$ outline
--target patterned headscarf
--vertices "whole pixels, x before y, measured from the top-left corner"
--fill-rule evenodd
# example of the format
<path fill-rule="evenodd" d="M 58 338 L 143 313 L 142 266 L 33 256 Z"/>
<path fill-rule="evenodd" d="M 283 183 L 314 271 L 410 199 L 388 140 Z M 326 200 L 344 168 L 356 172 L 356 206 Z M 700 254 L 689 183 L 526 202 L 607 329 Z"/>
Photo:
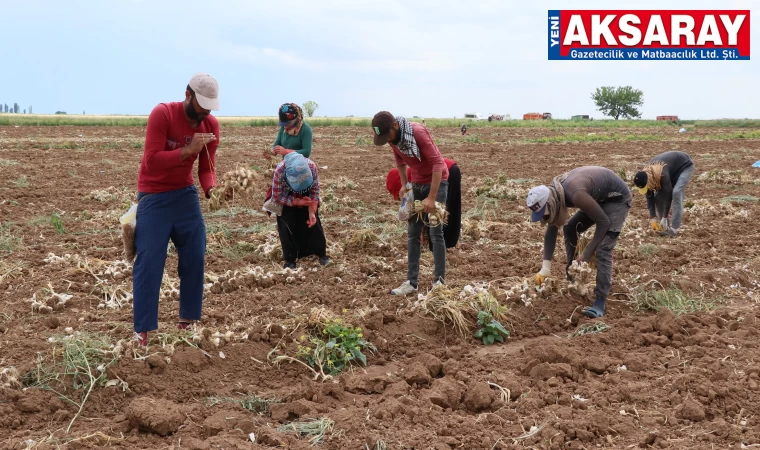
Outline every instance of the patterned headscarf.
<path fill-rule="evenodd" d="M 279 125 L 284 127 L 287 126 L 292 126 L 293 128 L 289 130 L 285 130 L 290 136 L 295 136 L 299 133 L 303 123 L 303 113 L 301 107 L 294 103 L 285 103 L 280 106 L 278 114 L 279 116 Z"/>
<path fill-rule="evenodd" d="M 296 152 L 291 152 L 284 156 L 285 172 L 285 179 L 288 186 L 292 191 L 299 194 L 303 194 L 309 191 L 313 183 L 313 178 L 310 166 L 306 158 L 302 155 Z"/>
<path fill-rule="evenodd" d="M 411 123 L 407 121 L 407 119 L 401 116 L 396 116 L 395 118 L 399 125 L 400 139 L 397 147 L 401 152 L 410 157 L 414 157 L 421 161 L 419 150 L 414 137 L 413 129 Z"/>
<path fill-rule="evenodd" d="M 666 164 L 660 161 L 655 161 L 655 162 L 645 167 L 643 170 L 647 175 L 647 189 L 654 191 L 659 191 L 661 188 L 661 181 L 662 171 Z"/>

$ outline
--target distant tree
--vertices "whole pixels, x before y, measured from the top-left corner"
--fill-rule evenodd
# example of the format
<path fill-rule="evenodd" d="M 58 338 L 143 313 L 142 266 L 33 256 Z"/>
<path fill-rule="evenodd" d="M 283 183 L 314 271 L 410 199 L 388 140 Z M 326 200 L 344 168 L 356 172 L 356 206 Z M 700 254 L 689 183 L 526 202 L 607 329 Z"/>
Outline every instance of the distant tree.
<path fill-rule="evenodd" d="M 612 117 L 617 121 L 620 117 L 627 118 L 641 118 L 641 112 L 636 108 L 643 105 L 643 91 L 634 89 L 630 86 L 619 87 L 617 88 L 607 86 L 598 88 L 591 96 L 598 109 L 605 115 Z"/>
<path fill-rule="evenodd" d="M 319 106 L 316 102 L 309 100 L 311 101 L 306 101 L 303 105 L 303 109 L 306 113 L 308 117 L 312 117 L 314 113 L 319 107 Z"/>
<path fill-rule="evenodd" d="M 13 112 L 17 114 L 18 114 L 20 109 L 18 103 L 14 103 Z"/>
<path fill-rule="evenodd" d="M 24 109 L 23 112 L 23 114 L 26 114 L 26 109 Z"/>
<path fill-rule="evenodd" d="M 8 113 L 9 112 L 9 108 L 8 104 L 5 104 L 4 107 L 5 113 Z"/>
<path fill-rule="evenodd" d="M 56 111 L 55 114 L 59 115 L 63 115 L 68 114 L 64 111 Z"/>
<path fill-rule="evenodd" d="M 32 106 L 29 106 L 29 107 L 28 111 L 29 109 L 29 114 L 32 114 Z"/>

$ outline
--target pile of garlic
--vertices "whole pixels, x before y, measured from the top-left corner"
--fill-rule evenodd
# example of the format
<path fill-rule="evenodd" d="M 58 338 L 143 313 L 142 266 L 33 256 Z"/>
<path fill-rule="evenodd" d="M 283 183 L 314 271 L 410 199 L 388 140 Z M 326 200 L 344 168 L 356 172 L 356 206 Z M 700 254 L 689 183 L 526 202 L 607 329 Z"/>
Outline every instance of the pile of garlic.
<path fill-rule="evenodd" d="M 254 183 L 256 176 L 255 172 L 244 168 L 237 168 L 237 169 L 227 172 L 222 177 L 222 182 L 212 192 L 209 202 L 209 207 L 210 211 L 215 211 L 220 209 L 227 204 L 226 192 L 231 191 L 233 194 L 233 198 L 241 193 L 245 195 L 249 193 L 253 188 Z"/>

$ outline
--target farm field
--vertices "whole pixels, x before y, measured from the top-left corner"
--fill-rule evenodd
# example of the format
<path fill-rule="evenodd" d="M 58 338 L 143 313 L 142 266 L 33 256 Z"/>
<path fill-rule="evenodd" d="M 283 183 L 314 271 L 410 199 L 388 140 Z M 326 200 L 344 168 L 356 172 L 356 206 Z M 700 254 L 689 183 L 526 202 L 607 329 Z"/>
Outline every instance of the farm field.
<path fill-rule="evenodd" d="M 760 125 L 685 126 L 610 126 L 478 126 L 462 136 L 457 125 L 430 128 L 443 156 L 456 160 L 462 172 L 463 226 L 459 244 L 447 254 L 447 288 L 427 296 L 433 269 L 432 255 L 423 244 L 419 297 L 398 298 L 388 292 L 406 279 L 406 227 L 396 219 L 397 205 L 385 189 L 385 175 L 394 164 L 390 148 L 372 146 L 369 127 L 314 127 L 313 160 L 319 165 L 323 204 L 320 213 L 334 265 L 322 269 L 315 257 L 301 262 L 295 272 L 282 270 L 275 221 L 261 211 L 271 166 L 261 155 L 275 139 L 276 127 L 222 126 L 216 174 L 243 167 L 257 174 L 255 195 L 212 213 L 202 198 L 208 237 L 203 321 L 194 330 L 176 331 L 178 287 L 176 250 L 169 246 L 160 310 L 160 329 L 146 352 L 132 347 L 131 268 L 123 260 L 119 218 L 134 200 L 145 129 L 140 126 L 0 126 L 0 449 L 102 448 L 155 449 L 436 449 L 747 448 L 760 445 L 760 287 L 756 278 L 760 267 L 760 170 L 751 167 L 760 157 Z M 530 223 L 525 198 L 529 189 L 579 165 L 603 165 L 629 179 L 649 157 L 676 148 L 693 156 L 697 167 L 686 192 L 683 235 L 671 240 L 650 232 L 645 200 L 635 190 L 633 207 L 615 250 L 613 285 L 605 317 L 590 321 L 579 312 L 594 301 L 563 280 L 564 245 L 558 242 L 553 265 L 553 289 L 537 293 L 531 278 L 540 269 L 544 227 Z M 349 337 L 367 359 L 330 375 L 346 358 L 332 359 L 325 371 L 308 363 L 331 337 Z M 479 310 L 489 310 L 510 333 L 504 342 L 486 345 L 473 336 Z"/>

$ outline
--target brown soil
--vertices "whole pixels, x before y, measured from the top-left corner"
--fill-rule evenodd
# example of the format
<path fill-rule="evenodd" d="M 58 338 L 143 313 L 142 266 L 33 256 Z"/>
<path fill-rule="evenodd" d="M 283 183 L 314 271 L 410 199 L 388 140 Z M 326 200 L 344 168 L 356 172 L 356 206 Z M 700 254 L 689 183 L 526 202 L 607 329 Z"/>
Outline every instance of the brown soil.
<path fill-rule="evenodd" d="M 682 136 L 674 129 L 471 129 L 464 138 L 457 129 L 431 129 L 444 155 L 457 161 L 463 174 L 463 209 L 467 223 L 458 247 L 449 251 L 447 284 L 459 292 L 466 284 L 490 283 L 491 291 L 508 310 L 502 323 L 511 333 L 504 343 L 487 346 L 414 308 L 415 298 L 395 298 L 388 293 L 405 279 L 406 236 L 395 217 L 397 205 L 385 189 L 385 175 L 394 162 L 389 148 L 372 148 L 367 129 L 316 128 L 313 158 L 319 167 L 325 201 L 321 215 L 335 265 L 324 269 L 310 258 L 295 275 L 281 272 L 274 221 L 260 211 L 269 178 L 261 154 L 276 134 L 274 128 L 224 128 L 217 166 L 219 174 L 243 165 L 259 173 L 257 194 L 207 217 L 208 239 L 207 272 L 212 276 L 259 266 L 240 278 L 222 277 L 205 295 L 203 319 L 197 341 L 159 342 L 156 336 L 148 353 L 122 348 L 79 412 L 80 389 L 71 375 L 46 383 L 57 391 L 32 386 L 37 367 L 60 355 L 65 336 L 87 333 L 110 337 L 111 344 L 131 337 L 131 271 L 123 259 L 120 218 L 134 197 L 144 129 L 113 127 L 1 127 L 0 132 L 0 418 L 0 447 L 9 449 L 154 448 L 226 449 L 311 448 L 309 439 L 278 427 L 292 422 L 326 417 L 335 422 L 318 445 L 330 449 L 432 449 L 735 448 L 760 444 L 760 366 L 758 294 L 758 205 L 760 172 L 752 170 L 760 145 L 757 140 L 698 140 L 708 135 L 735 133 L 735 129 L 695 129 Z M 524 197 L 530 187 L 578 165 L 601 165 L 630 174 L 652 155 L 679 148 L 692 154 L 698 167 L 687 190 L 683 235 L 671 240 L 650 233 L 644 199 L 635 193 L 633 210 L 615 252 L 614 284 L 606 317 L 592 322 L 578 313 L 590 300 L 566 290 L 526 302 L 505 293 L 540 269 L 543 229 L 529 222 Z M 360 328 L 375 347 L 366 367 L 355 366 L 327 381 L 316 381 L 307 367 L 297 363 L 271 364 L 276 355 L 295 356 L 300 339 L 318 314 L 337 316 Z M 688 297 L 717 305 L 715 310 L 675 315 L 668 310 L 637 310 L 633 301 L 639 292 L 674 285 Z M 523 144 L 519 139 L 590 133 L 670 134 L 667 140 L 587 143 Z M 162 339 L 177 335 L 176 251 L 170 247 L 160 314 Z M 471 189 L 499 183 L 508 188 L 501 199 L 478 200 Z M 432 275 L 432 255 L 423 252 L 421 284 L 425 295 Z M 576 335 L 578 330 L 599 321 L 610 327 L 605 332 Z M 559 275 L 565 258 L 559 241 L 552 271 Z M 63 227 L 57 233 L 52 214 L 59 214 Z M 242 404 L 240 400 L 254 395 L 263 402 Z M 51 309 L 32 307 L 33 298 Z"/>

